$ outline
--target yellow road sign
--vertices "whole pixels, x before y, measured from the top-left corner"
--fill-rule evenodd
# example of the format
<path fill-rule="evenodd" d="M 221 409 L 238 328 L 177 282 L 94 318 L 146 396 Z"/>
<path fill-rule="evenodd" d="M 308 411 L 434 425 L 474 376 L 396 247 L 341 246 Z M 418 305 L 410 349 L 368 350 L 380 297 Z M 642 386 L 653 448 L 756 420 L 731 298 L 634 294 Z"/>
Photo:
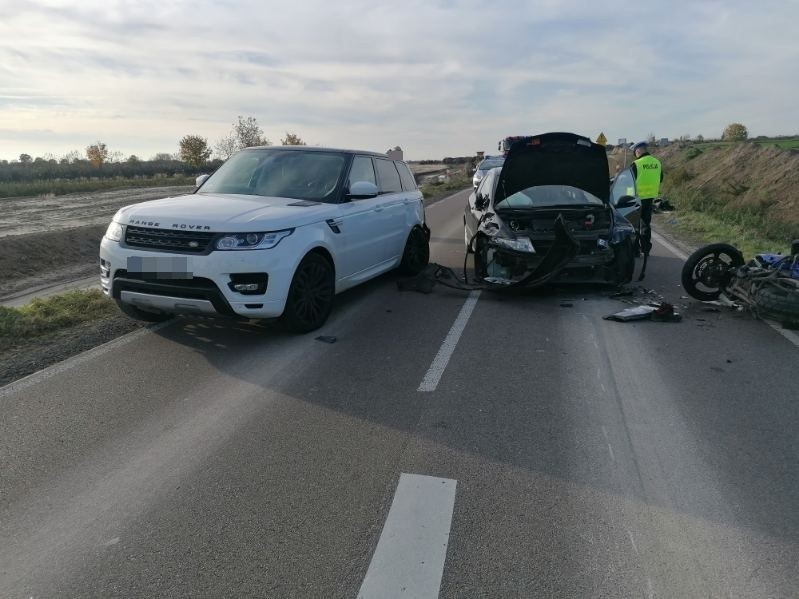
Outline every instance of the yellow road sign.
<path fill-rule="evenodd" d="M 600 145 L 605 146 L 607 142 L 607 138 L 602 131 L 597 138 L 596 143 Z"/>

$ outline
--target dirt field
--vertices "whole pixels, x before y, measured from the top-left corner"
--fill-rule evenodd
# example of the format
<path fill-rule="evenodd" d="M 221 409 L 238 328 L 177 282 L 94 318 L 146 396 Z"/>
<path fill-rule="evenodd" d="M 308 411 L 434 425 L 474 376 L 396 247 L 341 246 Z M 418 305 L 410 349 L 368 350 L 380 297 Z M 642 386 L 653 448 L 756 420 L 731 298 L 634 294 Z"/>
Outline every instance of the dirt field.
<path fill-rule="evenodd" d="M 40 196 L 0 199 L 0 238 L 13 235 L 68 229 L 90 225 L 107 225 L 110 219 L 119 208 L 130 204 L 193 192 L 194 187 L 157 187 L 155 188 L 137 188 L 87 193 L 71 194 L 60 196 Z"/>
<path fill-rule="evenodd" d="M 50 284 L 79 279 L 95 273 L 100 241 L 110 219 L 119 208 L 129 204 L 191 192 L 193 187 L 158 187 L 39 197 L 29 197 L 0 199 L 0 300 L 12 294 Z"/>

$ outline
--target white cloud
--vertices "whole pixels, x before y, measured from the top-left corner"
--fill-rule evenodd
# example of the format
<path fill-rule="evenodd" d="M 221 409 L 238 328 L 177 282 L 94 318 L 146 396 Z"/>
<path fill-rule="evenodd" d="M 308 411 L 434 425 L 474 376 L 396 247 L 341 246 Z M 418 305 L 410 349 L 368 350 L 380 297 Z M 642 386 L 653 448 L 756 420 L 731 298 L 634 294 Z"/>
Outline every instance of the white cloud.
<path fill-rule="evenodd" d="M 399 143 L 413 159 L 490 150 L 502 135 L 567 129 L 594 136 L 602 129 L 610 137 L 676 136 L 684 133 L 718 135 L 729 121 L 743 121 L 753 134 L 795 133 L 799 84 L 791 74 L 799 57 L 794 31 L 799 9 L 794 3 L 676 2 L 668 4 L 548 2 L 428 2 L 378 3 L 361 0 L 336 3 L 313 0 L 293 2 L 53 2 L 7 6 L 0 4 L 0 157 L 66 152 L 102 138 L 112 149 L 147 156 L 159 151 L 174 151 L 181 135 L 198 132 L 213 142 L 227 131 L 238 114 L 255 116 L 274 141 L 288 129 L 313 143 L 381 150 Z"/>

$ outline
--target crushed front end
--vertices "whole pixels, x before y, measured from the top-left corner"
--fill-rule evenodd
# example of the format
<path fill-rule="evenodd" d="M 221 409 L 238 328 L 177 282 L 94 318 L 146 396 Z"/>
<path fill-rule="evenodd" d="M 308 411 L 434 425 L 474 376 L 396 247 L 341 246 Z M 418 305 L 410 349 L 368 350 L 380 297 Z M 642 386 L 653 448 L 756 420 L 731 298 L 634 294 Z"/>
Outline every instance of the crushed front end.
<path fill-rule="evenodd" d="M 475 245 L 475 270 L 477 279 L 490 286 L 503 287 L 534 287 L 553 282 L 621 284 L 628 281 L 632 274 L 629 268 L 634 250 L 634 228 L 608 205 L 599 206 L 515 211 L 503 214 L 489 213 L 480 224 Z"/>

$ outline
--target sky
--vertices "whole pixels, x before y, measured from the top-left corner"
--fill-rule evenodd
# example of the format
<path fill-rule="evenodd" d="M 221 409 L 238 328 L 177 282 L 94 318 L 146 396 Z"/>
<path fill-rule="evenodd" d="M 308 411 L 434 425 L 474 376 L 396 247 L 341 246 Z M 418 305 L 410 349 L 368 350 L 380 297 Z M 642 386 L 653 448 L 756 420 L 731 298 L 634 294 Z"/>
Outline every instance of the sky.
<path fill-rule="evenodd" d="M 159 152 L 177 153 L 179 139 L 188 133 L 204 136 L 212 146 L 230 131 L 238 115 L 255 117 L 272 143 L 291 131 L 310 144 L 381 151 L 399 144 L 411 161 L 494 152 L 500 137 L 566 130 L 596 138 L 603 131 L 609 140 L 691 136 L 718 137 L 729 122 L 744 122 L 751 135 L 799 134 L 799 4 L 796 0 L 627 2 L 406 0 L 402 1 L 323 0 L 113 1 L 0 0 L 0 159 L 15 159 L 22 153 L 59 157 L 100 140 L 112 151 L 147 159 Z"/>

